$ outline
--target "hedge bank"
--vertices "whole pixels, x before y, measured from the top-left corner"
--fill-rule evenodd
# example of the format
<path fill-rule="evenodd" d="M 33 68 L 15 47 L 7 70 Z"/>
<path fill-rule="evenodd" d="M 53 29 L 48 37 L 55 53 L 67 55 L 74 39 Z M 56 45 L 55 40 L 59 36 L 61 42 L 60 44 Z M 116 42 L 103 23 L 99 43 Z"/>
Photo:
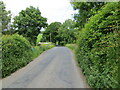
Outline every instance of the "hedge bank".
<path fill-rule="evenodd" d="M 87 78 L 87 80 L 90 86 L 94 88 L 118 88 L 118 60 L 120 60 L 120 43 L 119 45 L 120 37 L 120 2 L 118 3 L 109 3 L 104 6 L 96 15 L 92 16 L 88 22 L 85 26 L 79 33 L 79 38 L 77 42 L 78 43 L 78 47 L 76 50 L 78 62 L 80 63 L 80 67 L 82 68 L 83 72 Z"/>
<path fill-rule="evenodd" d="M 32 59 L 32 53 L 31 46 L 29 42 L 30 41 L 27 41 L 24 37 L 17 34 L 13 35 L 3 35 L 2 38 L 2 77 L 8 76 L 9 75 L 14 72 L 18 69 L 24 66 L 29 63 Z"/>

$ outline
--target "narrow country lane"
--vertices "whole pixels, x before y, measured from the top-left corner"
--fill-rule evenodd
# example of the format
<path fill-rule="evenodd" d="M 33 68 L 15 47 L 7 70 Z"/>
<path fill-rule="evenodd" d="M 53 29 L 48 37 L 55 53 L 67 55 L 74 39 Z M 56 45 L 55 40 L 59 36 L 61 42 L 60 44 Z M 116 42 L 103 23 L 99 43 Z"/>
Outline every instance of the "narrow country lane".
<path fill-rule="evenodd" d="M 7 77 L 2 80 L 2 87 L 5 88 L 88 88 L 88 86 L 85 79 L 83 75 L 77 66 L 75 59 L 74 61 L 74 56 L 70 49 L 69 49 L 65 47 L 55 47 L 47 51 L 40 55 L 40 56 L 30 63 L 25 67 L 12 74 L 12 75 Z"/>

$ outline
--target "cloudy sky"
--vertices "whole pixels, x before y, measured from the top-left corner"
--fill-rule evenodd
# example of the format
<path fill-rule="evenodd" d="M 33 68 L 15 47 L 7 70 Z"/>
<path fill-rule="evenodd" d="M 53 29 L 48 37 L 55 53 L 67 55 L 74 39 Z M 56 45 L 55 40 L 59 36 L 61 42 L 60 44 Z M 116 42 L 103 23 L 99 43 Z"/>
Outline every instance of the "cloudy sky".
<path fill-rule="evenodd" d="M 13 16 L 19 15 L 18 14 L 21 10 L 25 10 L 27 6 L 28 8 L 30 5 L 35 7 L 39 7 L 40 10 L 42 14 L 42 16 L 48 18 L 48 23 L 51 24 L 49 23 L 57 21 L 59 22 L 63 22 L 67 19 L 72 19 L 73 16 L 71 15 L 75 13 L 75 12 L 72 7 L 70 3 L 70 0 L 2 0 L 5 4 L 6 5 L 6 9 L 9 10 L 11 10 Z"/>

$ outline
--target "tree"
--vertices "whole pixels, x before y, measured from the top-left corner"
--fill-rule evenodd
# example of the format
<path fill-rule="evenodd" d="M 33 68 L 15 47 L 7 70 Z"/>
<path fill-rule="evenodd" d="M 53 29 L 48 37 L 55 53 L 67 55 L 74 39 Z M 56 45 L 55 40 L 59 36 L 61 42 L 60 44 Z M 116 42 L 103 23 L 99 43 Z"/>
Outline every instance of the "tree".
<path fill-rule="evenodd" d="M 74 43 L 74 42 L 76 39 L 76 30 L 74 29 L 75 23 L 75 22 L 70 19 L 69 19 L 65 21 L 61 26 L 58 31 L 57 39 L 58 37 L 59 39 L 59 44 L 60 42 L 64 44 L 70 43 Z"/>
<path fill-rule="evenodd" d="M 5 5 L 1 0 L 0 2 L 0 21 L 2 25 L 0 26 L 2 30 L 2 34 L 6 34 L 9 33 L 10 29 L 9 31 L 9 27 L 11 19 L 11 12 L 10 11 L 6 11 L 6 9 Z"/>
<path fill-rule="evenodd" d="M 55 43 L 58 42 L 59 45 L 63 45 L 69 43 L 74 43 L 76 39 L 76 30 L 74 29 L 75 23 L 73 20 L 69 19 L 67 20 L 62 24 L 59 22 L 54 22 L 50 24 L 44 32 L 43 35 L 42 41 L 47 41 Z"/>
<path fill-rule="evenodd" d="M 41 13 L 39 9 L 38 8 L 34 8 L 33 6 L 28 7 L 30 8 L 26 8 L 26 10 L 22 10 L 19 14 L 19 16 L 16 16 L 14 19 L 13 26 L 16 32 L 18 32 L 18 34 L 22 35 L 28 39 L 32 44 L 35 44 L 36 42 L 37 37 L 40 32 L 41 28 L 43 27 L 43 28 L 47 26 L 47 19 L 41 16 Z"/>
<path fill-rule="evenodd" d="M 76 27 L 79 27 L 77 28 L 82 29 L 83 28 L 85 23 L 87 23 L 90 17 L 96 14 L 99 9 L 106 3 L 103 2 L 73 2 L 71 3 L 74 9 L 74 10 L 78 10 L 78 14 L 76 14 L 75 13 L 74 18 L 77 23 L 76 22 Z"/>
<path fill-rule="evenodd" d="M 50 24 L 46 29 L 43 34 L 42 42 L 43 41 L 47 41 L 55 43 L 58 41 L 57 37 L 59 28 L 61 25 L 61 23 L 59 22 L 54 22 Z"/>

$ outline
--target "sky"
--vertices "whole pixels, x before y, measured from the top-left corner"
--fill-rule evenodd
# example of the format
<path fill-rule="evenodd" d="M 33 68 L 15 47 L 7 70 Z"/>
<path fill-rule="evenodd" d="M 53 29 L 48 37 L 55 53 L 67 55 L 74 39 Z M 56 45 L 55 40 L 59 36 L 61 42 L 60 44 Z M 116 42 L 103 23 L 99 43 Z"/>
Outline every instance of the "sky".
<path fill-rule="evenodd" d="M 18 14 L 21 10 L 25 10 L 27 8 L 25 7 L 33 6 L 37 8 L 38 7 L 40 9 L 41 13 L 42 16 L 47 18 L 49 20 L 47 21 L 48 23 L 49 24 L 56 21 L 63 23 L 65 20 L 69 19 L 73 19 L 73 14 L 77 12 L 74 10 L 73 9 L 73 8 L 70 3 L 70 0 L 1 0 L 5 3 L 6 6 L 6 10 L 10 10 L 12 14 L 13 17 L 17 15 L 18 15 Z"/>

